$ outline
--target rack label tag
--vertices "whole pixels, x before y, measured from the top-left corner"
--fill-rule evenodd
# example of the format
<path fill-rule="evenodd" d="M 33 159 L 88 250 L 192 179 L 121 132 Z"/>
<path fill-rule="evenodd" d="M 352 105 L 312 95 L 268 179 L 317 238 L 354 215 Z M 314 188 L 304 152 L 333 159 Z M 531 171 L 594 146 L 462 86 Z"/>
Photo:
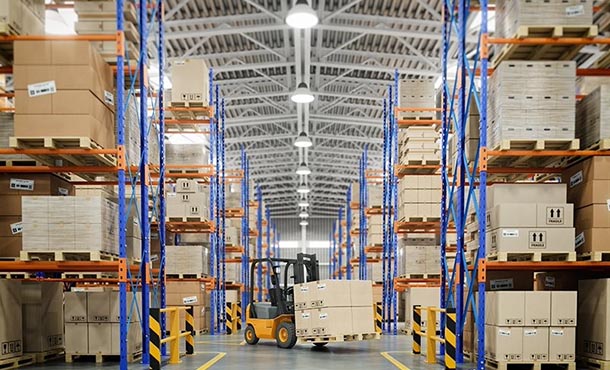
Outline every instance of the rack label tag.
<path fill-rule="evenodd" d="M 555 329 L 551 329 L 551 335 L 554 336 L 562 336 L 564 335 L 564 331 L 562 330 Z"/>
<path fill-rule="evenodd" d="M 584 15 L 585 13 L 584 5 L 580 4 L 578 5 L 569 6 L 565 8 L 565 12 L 566 16 L 570 17 L 581 16 L 579 15 Z"/>
<path fill-rule="evenodd" d="M 582 232 L 576 236 L 575 241 L 575 247 L 577 248 L 585 244 L 585 239 L 584 232 Z"/>
<path fill-rule="evenodd" d="M 301 286 L 300 289 L 301 292 L 308 292 L 308 290 L 309 290 L 307 286 Z"/>
<path fill-rule="evenodd" d="M 18 223 L 14 223 L 10 224 L 11 233 L 13 234 L 13 235 L 22 233 L 23 229 L 23 223 L 21 222 L 16 222 Z"/>
<path fill-rule="evenodd" d="M 326 289 L 326 284 L 318 284 L 317 287 L 318 289 L 322 290 Z"/>
<path fill-rule="evenodd" d="M 556 287 L 555 286 L 555 277 L 553 276 L 545 276 L 545 280 L 544 283 L 545 287 L 552 288 Z"/>
<path fill-rule="evenodd" d="M 68 196 L 69 194 L 69 190 L 65 188 L 59 187 L 58 188 L 58 193 L 63 196 Z"/>
<path fill-rule="evenodd" d="M 324 320 L 328 318 L 328 314 L 326 313 L 320 313 L 319 315 L 319 319 L 320 319 Z"/>
<path fill-rule="evenodd" d="M 535 329 L 526 329 L 528 330 L 524 330 L 524 336 L 533 336 L 537 335 L 537 330 Z"/>
<path fill-rule="evenodd" d="M 183 303 L 183 304 L 188 305 L 193 304 L 198 302 L 197 297 L 195 296 L 188 296 L 190 297 L 185 297 L 182 299 Z"/>
<path fill-rule="evenodd" d="M 513 289 L 514 287 L 514 283 L 512 278 L 507 278 L 509 279 L 501 279 L 491 280 L 490 283 L 490 290 L 498 290 Z"/>
<path fill-rule="evenodd" d="M 511 335 L 511 331 L 510 330 L 500 329 L 498 331 L 499 336 L 500 335 L 505 336 L 509 336 Z"/>
<path fill-rule="evenodd" d="M 519 236 L 519 230 L 515 229 L 503 229 L 502 232 L 502 237 L 518 238 Z"/>
<path fill-rule="evenodd" d="M 109 104 L 110 105 L 114 106 L 114 97 L 112 93 L 108 91 L 104 91 L 104 99 L 105 103 Z"/>
<path fill-rule="evenodd" d="M 45 95 L 52 94 L 56 93 L 56 86 L 55 81 L 45 81 L 47 82 L 42 82 L 28 85 L 28 93 L 29 97 L 33 97 Z"/>
<path fill-rule="evenodd" d="M 303 320 L 304 319 L 309 319 L 310 317 L 310 313 L 308 312 L 304 312 L 301 315 Z"/>
<path fill-rule="evenodd" d="M 582 170 L 580 171 L 579 171 L 570 177 L 569 185 L 571 189 L 572 188 L 578 185 L 584 181 L 584 178 Z"/>
<path fill-rule="evenodd" d="M 11 178 L 9 186 L 9 189 L 14 190 L 34 191 L 34 180 L 18 179 Z"/>
<path fill-rule="evenodd" d="M 607 199 L 607 206 L 609 213 L 610 211 L 610 199 Z"/>

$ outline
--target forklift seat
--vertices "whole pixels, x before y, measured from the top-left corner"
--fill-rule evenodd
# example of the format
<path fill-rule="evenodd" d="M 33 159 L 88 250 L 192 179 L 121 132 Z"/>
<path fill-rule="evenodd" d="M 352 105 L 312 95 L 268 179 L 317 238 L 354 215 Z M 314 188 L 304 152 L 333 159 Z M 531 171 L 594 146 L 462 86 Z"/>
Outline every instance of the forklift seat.
<path fill-rule="evenodd" d="M 254 302 L 253 305 L 256 317 L 256 318 L 261 319 L 273 319 L 277 317 L 278 313 L 278 307 L 274 306 L 269 302 Z"/>

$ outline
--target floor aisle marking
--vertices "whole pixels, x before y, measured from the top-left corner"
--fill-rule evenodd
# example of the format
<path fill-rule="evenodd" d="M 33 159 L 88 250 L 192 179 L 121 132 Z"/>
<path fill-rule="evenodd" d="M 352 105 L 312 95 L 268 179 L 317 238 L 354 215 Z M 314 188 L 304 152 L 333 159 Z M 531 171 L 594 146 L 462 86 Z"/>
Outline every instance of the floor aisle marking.
<path fill-rule="evenodd" d="M 205 370 L 209 369 L 216 363 L 226 355 L 226 353 L 224 352 L 197 352 L 197 354 L 208 353 L 216 353 L 217 355 L 197 369 L 198 370 Z"/>
<path fill-rule="evenodd" d="M 410 370 L 407 366 L 402 363 L 390 355 L 389 352 L 380 352 L 381 356 L 382 356 L 391 363 L 397 368 L 401 370 Z M 400 353 L 398 352 L 393 352 L 396 353 Z M 403 353 L 407 353 L 409 352 L 405 352 Z"/>

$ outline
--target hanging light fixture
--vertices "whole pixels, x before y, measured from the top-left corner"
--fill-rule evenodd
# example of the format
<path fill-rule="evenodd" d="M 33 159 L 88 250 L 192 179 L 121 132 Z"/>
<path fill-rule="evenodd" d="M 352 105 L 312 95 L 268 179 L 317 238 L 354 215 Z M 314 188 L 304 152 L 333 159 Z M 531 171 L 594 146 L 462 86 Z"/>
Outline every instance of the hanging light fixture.
<path fill-rule="evenodd" d="M 308 226 L 308 221 L 306 219 L 302 219 L 300 222 L 300 225 L 303 226 Z"/>
<path fill-rule="evenodd" d="M 295 146 L 301 148 L 307 148 L 312 146 L 313 145 L 311 140 L 308 136 L 304 131 L 302 131 L 297 138 L 294 143 Z"/>
<path fill-rule="evenodd" d="M 303 194 L 307 194 L 310 193 L 311 190 L 303 183 L 301 183 L 297 189 L 297 193 Z"/>
<path fill-rule="evenodd" d="M 308 86 L 305 82 L 301 82 L 295 90 L 290 96 L 291 100 L 295 103 L 299 103 L 304 104 L 313 102 L 315 98 L 311 91 L 309 90 Z"/>
<path fill-rule="evenodd" d="M 300 29 L 304 29 L 311 28 L 318 24 L 319 20 L 317 14 L 308 3 L 307 0 L 297 0 L 295 5 L 288 13 L 286 18 L 286 22 L 290 27 Z"/>
<path fill-rule="evenodd" d="M 300 218 L 308 218 L 309 216 L 310 215 L 306 212 L 308 211 L 302 210 L 300 214 L 299 215 Z"/>
<path fill-rule="evenodd" d="M 296 171 L 296 174 L 299 175 L 307 175 L 311 174 L 311 170 L 310 169 L 305 162 L 301 162 Z"/>
<path fill-rule="evenodd" d="M 309 206 L 309 202 L 304 198 L 303 198 L 298 201 L 298 207 L 304 208 Z"/>

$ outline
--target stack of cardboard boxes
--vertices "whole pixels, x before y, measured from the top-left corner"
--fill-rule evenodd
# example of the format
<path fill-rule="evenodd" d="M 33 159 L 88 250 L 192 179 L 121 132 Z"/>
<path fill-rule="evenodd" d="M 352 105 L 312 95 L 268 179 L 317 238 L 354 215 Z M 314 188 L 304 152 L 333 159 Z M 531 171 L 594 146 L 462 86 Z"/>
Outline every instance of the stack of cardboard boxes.
<path fill-rule="evenodd" d="M 18 258 L 22 249 L 23 239 L 22 204 L 22 200 L 30 196 L 39 196 L 48 195 L 57 196 L 74 194 L 74 188 L 70 183 L 57 176 L 49 174 L 2 174 L 0 177 L 0 204 L 4 205 L 0 209 L 0 257 L 11 257 Z"/>
<path fill-rule="evenodd" d="M 65 327 L 65 350 L 67 356 L 78 355 L 120 355 L 120 337 L 119 292 L 99 289 L 86 291 L 73 291 L 64 293 L 65 307 L 64 313 Z M 142 350 L 142 332 L 136 307 L 141 307 L 139 303 L 133 305 L 133 294 L 129 293 L 128 298 L 128 316 L 130 323 L 128 327 L 128 354 L 133 355 Z M 141 302 L 141 293 L 135 293 L 137 302 Z"/>
<path fill-rule="evenodd" d="M 20 292 L 21 290 L 22 315 L 23 349 L 25 353 L 37 353 L 63 349 L 64 345 L 64 324 L 63 301 L 63 283 L 46 282 L 42 283 L 36 282 L 25 282 L 21 284 Z"/>
<path fill-rule="evenodd" d="M 71 137 L 88 138 L 104 148 L 111 148 L 115 146 L 114 129 L 114 115 L 113 74 L 110 68 L 88 41 L 15 41 L 14 46 L 15 55 L 13 68 L 15 91 L 15 136 L 24 138 L 31 137 Z"/>
<path fill-rule="evenodd" d="M 116 203 L 101 196 L 84 197 L 72 196 L 61 197 L 47 196 L 31 196 L 22 198 L 23 221 L 23 251 L 100 251 L 118 255 L 118 213 Z"/>
<path fill-rule="evenodd" d="M 440 258 L 440 246 L 435 234 L 412 234 L 403 238 L 399 239 L 400 262 L 399 269 L 401 275 L 421 275 L 440 274 L 441 263 Z"/>
<path fill-rule="evenodd" d="M 610 212 L 608 212 L 608 200 L 610 196 L 610 158 L 602 157 L 594 157 L 571 167 L 564 171 L 562 177 L 567 186 L 567 201 L 574 204 L 576 233 L 575 243 L 578 253 L 593 253 L 610 251 L 608 244 L 610 237 Z"/>
<path fill-rule="evenodd" d="M 571 143 L 575 136 L 575 84 L 576 66 L 575 62 L 563 61 L 558 62 L 550 61 L 503 61 L 490 77 L 488 115 L 489 123 L 487 132 L 488 138 L 488 147 L 493 148 L 500 147 L 505 141 L 512 140 L 561 139 Z M 522 92 L 525 86 L 528 92 L 525 96 Z"/>
<path fill-rule="evenodd" d="M 23 352 L 22 321 L 21 296 L 20 292 L 22 283 L 20 281 L 8 280 L 0 280 L 0 307 L 0 319 L 3 323 L 0 332 L 0 342 L 2 345 L 2 349 L 0 353 L 0 360 L 21 356 Z"/>
<path fill-rule="evenodd" d="M 199 107 L 208 105 L 210 92 L 209 81 L 209 68 L 206 61 L 202 59 L 188 59 L 190 60 L 175 61 L 170 68 L 170 74 L 172 78 L 172 84 L 171 99 L 168 99 L 172 106 L 185 106 Z"/>
<path fill-rule="evenodd" d="M 606 361 L 610 361 L 610 330 L 609 326 L 610 316 L 610 279 L 599 279 L 597 280 L 581 280 L 578 284 L 578 301 L 577 352 L 579 356 L 592 359 Z"/>
<path fill-rule="evenodd" d="M 486 316 L 486 323 L 485 330 L 486 342 L 485 355 L 487 359 L 498 362 L 547 362 L 558 363 L 575 361 L 576 328 L 577 320 L 577 292 L 573 291 L 499 291 L 487 293 L 485 306 Z"/>
<path fill-rule="evenodd" d="M 412 221 L 431 221 L 439 219 L 441 212 L 440 208 L 441 190 L 441 177 L 438 175 L 419 175 L 417 176 L 406 176 L 401 179 L 399 183 L 399 214 L 398 216 L 399 220 Z"/>
<path fill-rule="evenodd" d="M 183 276 L 185 275 L 201 277 L 204 273 L 204 247 L 192 245 L 186 246 L 178 246 L 166 245 L 166 275 L 174 275 Z"/>
<path fill-rule="evenodd" d="M 209 315 L 209 291 L 206 295 L 205 283 L 194 281 L 168 281 L 166 286 L 167 296 L 167 306 L 194 306 L 194 329 L 198 335 L 209 327 L 210 316 Z M 181 310 L 179 319 L 181 330 L 185 330 L 185 313 Z"/>
<path fill-rule="evenodd" d="M 295 309 L 296 331 L 298 337 L 341 337 L 345 335 L 371 334 L 375 333 L 373 310 L 373 295 L 371 281 L 349 280 L 323 280 L 321 281 L 298 284 L 294 287 L 295 297 Z"/>
<path fill-rule="evenodd" d="M 600 149 L 609 149 L 610 145 L 610 84 L 603 84 L 593 91 L 586 95 L 586 97 L 577 103 L 576 112 L 576 134 L 580 141 L 582 148 L 589 148 L 600 142 Z M 609 139 L 601 142 L 599 140 Z"/>
<path fill-rule="evenodd" d="M 438 307 L 440 303 L 440 289 L 437 287 L 410 287 L 404 291 L 405 313 L 405 325 L 408 331 L 413 331 L 413 306 L 428 307 Z M 421 331 L 426 332 L 427 316 L 426 311 L 422 310 L 421 313 Z M 437 314 L 437 321 L 435 324 L 438 331 L 440 327 L 440 318 Z"/>
<path fill-rule="evenodd" d="M 204 221 L 209 219 L 209 205 L 210 203 L 209 188 L 202 185 L 198 184 L 196 180 L 186 179 L 178 179 L 175 188 L 174 192 L 168 191 L 166 195 L 167 203 L 167 213 L 166 217 L 170 219 L 178 219 L 185 222 L 188 219 L 195 219 Z"/>
<path fill-rule="evenodd" d="M 178 144 L 166 143 L 166 163 L 170 165 L 207 165 L 209 161 L 208 152 L 203 144 Z"/>
<path fill-rule="evenodd" d="M 43 35 L 45 32 L 45 0 L 5 0 L 0 3 L 0 34 L 35 35 Z"/>

